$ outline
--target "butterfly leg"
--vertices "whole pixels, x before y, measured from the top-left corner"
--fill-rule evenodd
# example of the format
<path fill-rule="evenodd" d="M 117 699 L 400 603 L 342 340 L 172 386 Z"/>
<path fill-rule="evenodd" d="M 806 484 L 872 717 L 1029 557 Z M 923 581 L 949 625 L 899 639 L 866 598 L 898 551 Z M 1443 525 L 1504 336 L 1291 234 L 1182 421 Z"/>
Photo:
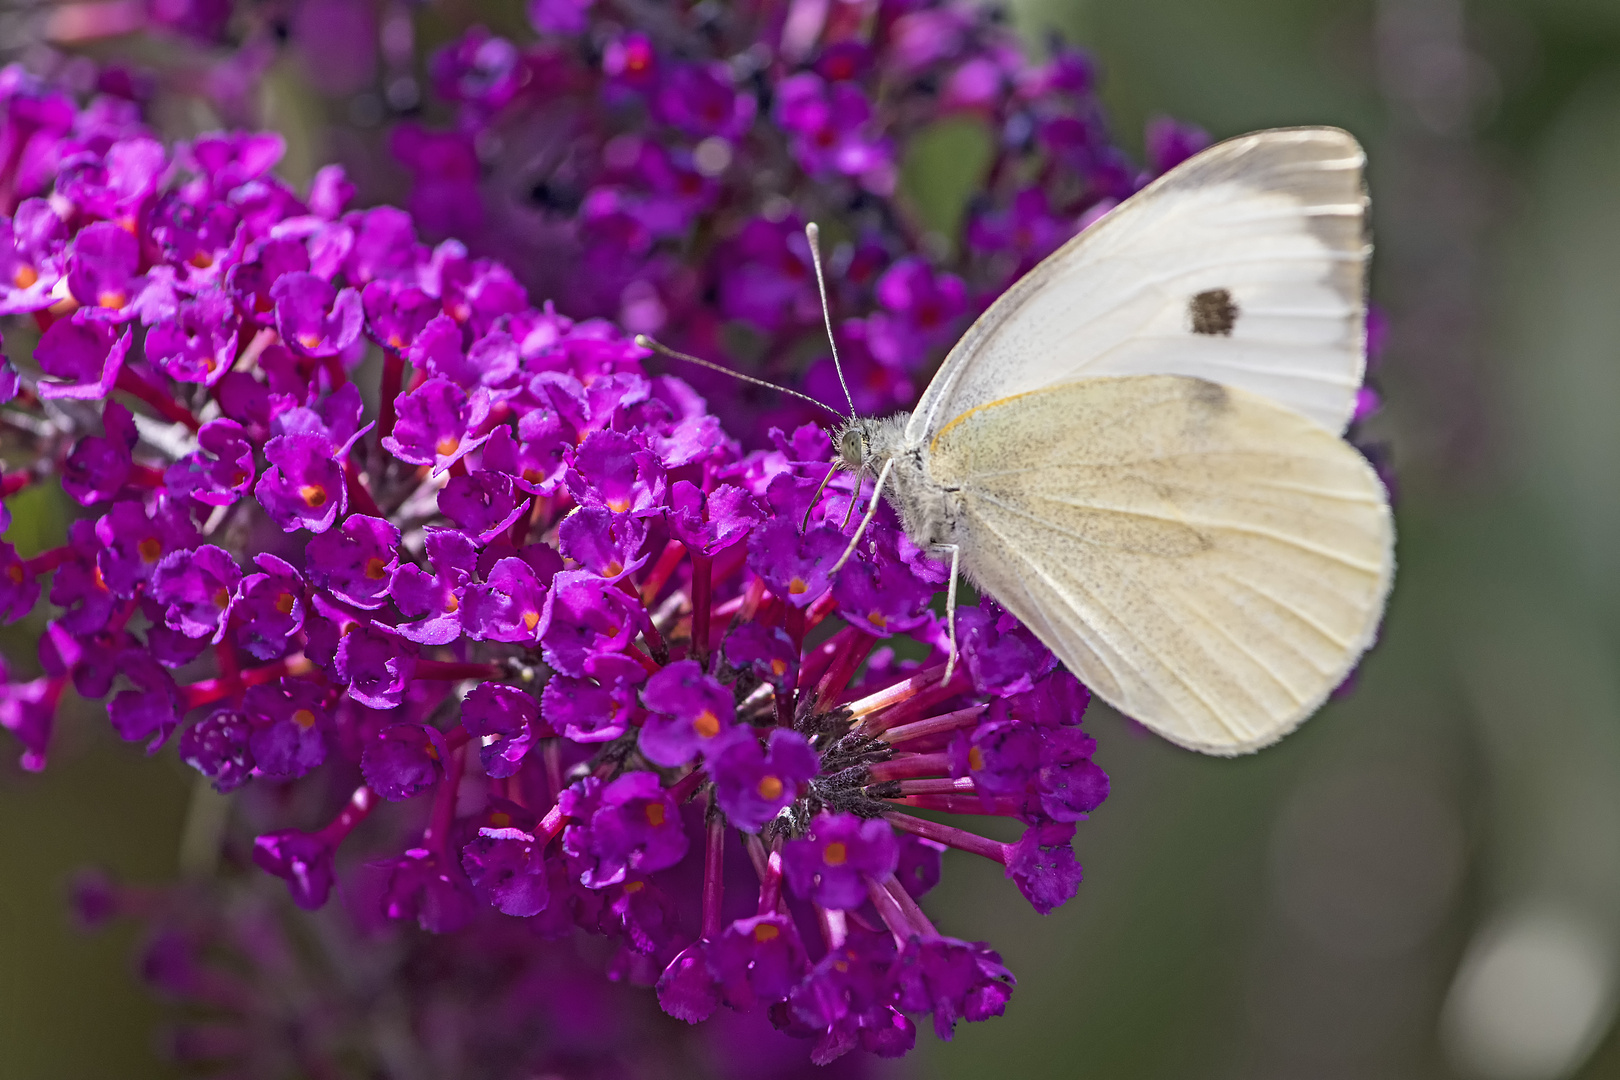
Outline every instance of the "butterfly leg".
<path fill-rule="evenodd" d="M 936 552 L 950 552 L 950 573 L 946 601 L 946 616 L 949 650 L 947 664 L 941 680 L 941 684 L 950 683 L 959 654 L 955 624 L 955 617 L 960 547 L 954 544 L 940 544 L 933 547 Z"/>
<path fill-rule="evenodd" d="M 869 506 L 847 548 L 829 571 L 829 576 L 836 574 L 853 555 L 862 536 L 874 518 L 880 504 L 882 490 L 892 469 L 894 459 L 890 458 L 885 463 L 877 478 Z"/>

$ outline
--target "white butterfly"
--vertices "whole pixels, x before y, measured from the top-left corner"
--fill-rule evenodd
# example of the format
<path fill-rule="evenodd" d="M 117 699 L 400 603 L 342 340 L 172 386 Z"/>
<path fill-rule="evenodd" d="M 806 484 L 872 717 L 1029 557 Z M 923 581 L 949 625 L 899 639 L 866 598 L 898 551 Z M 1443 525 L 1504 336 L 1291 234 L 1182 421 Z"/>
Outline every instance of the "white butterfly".
<path fill-rule="evenodd" d="M 886 494 L 914 541 L 952 558 L 952 604 L 957 569 L 1022 621 L 1083 681 L 1115 707 L 1179 745 L 1214 754 L 1251 752 L 1282 737 L 1315 711 L 1373 641 L 1393 575 L 1393 523 L 1384 486 L 1362 455 L 1342 440 L 1365 369 L 1365 155 L 1351 135 L 1329 127 L 1262 131 L 1215 145 L 1153 182 L 1044 261 L 996 301 L 962 337 L 910 415 L 851 420 L 836 443 L 844 468 L 879 470 L 865 526 Z"/>

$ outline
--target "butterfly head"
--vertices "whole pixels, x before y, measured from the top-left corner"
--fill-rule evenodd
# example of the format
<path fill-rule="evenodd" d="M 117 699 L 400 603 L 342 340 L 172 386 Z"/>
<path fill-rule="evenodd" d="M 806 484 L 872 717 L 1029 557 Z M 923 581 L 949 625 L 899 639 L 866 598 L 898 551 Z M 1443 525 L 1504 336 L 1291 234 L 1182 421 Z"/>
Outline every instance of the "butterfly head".
<path fill-rule="evenodd" d="M 837 457 L 837 464 L 843 469 L 854 472 L 861 472 L 868 459 L 868 441 L 860 419 L 854 419 L 843 425 L 836 435 L 835 442 Z"/>

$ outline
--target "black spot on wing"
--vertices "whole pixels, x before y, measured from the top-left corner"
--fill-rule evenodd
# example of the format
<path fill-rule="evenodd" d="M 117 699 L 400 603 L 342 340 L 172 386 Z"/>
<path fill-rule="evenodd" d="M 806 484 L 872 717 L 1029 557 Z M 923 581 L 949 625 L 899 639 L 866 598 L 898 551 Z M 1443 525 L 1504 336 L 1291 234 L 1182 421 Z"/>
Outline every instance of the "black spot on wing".
<path fill-rule="evenodd" d="M 1231 336 L 1240 310 L 1226 288 L 1218 288 L 1197 293 L 1188 301 L 1192 333 L 1210 336 Z"/>

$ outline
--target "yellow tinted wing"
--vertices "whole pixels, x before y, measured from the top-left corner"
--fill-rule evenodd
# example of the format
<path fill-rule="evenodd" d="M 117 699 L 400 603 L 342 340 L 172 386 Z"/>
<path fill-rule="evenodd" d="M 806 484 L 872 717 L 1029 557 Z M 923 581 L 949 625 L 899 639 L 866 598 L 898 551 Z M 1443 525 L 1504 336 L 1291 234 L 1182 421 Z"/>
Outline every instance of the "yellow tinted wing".
<path fill-rule="evenodd" d="M 944 426 L 930 444 L 929 469 L 935 481 L 956 491 L 963 510 L 962 566 L 976 583 L 1026 623 L 1084 681 L 1111 704 L 1178 744 L 1210 753 L 1237 754 L 1272 743 L 1312 713 L 1348 673 L 1374 638 L 1393 573 L 1393 526 L 1384 487 L 1362 455 L 1319 424 L 1253 393 L 1181 376 L 1127 376 L 1084 380 L 991 402 Z"/>

